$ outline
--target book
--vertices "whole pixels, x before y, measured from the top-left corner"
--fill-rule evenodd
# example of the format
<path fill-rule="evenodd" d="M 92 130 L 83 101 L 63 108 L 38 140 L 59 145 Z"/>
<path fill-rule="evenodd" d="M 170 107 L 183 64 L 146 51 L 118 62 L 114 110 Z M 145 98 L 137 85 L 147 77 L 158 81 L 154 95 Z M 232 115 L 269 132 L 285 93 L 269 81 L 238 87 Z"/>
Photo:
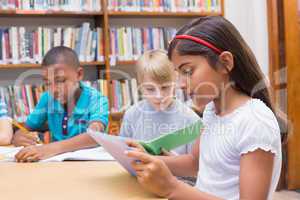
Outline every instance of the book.
<path fill-rule="evenodd" d="M 148 142 L 139 141 L 148 153 L 154 155 L 160 155 L 163 149 L 168 151 L 191 142 L 199 137 L 201 129 L 202 129 L 203 125 L 201 121 L 199 121 L 182 129 L 173 132 L 167 133 L 164 135 L 154 139 Z M 89 129 L 87 133 L 111 155 L 118 162 L 132 175 L 135 176 L 136 174 L 135 170 L 132 168 L 131 163 L 138 160 L 128 157 L 124 152 L 133 149 L 127 145 L 126 142 L 127 138 L 119 136 L 114 136 L 99 132 L 94 131 Z"/>
<path fill-rule="evenodd" d="M 40 161 L 41 162 L 52 162 L 73 161 L 113 161 L 115 160 L 110 154 L 105 151 L 103 147 L 98 147 L 94 148 L 86 149 L 60 154 Z M 0 162 L 14 162 L 15 160 L 15 155 L 24 147 L 0 147 Z"/>
<path fill-rule="evenodd" d="M 176 33 L 176 29 L 171 27 L 167 27 L 163 28 L 159 27 L 112 27 L 110 30 L 110 36 L 111 40 L 110 47 L 111 52 L 110 58 L 114 59 L 118 61 L 128 61 L 135 60 L 145 52 L 145 51 L 153 49 L 167 49 L 170 40 L 174 37 Z"/>
<path fill-rule="evenodd" d="M 150 141 L 140 141 L 140 143 L 149 154 L 155 155 L 159 155 L 161 154 L 163 149 L 167 151 L 173 150 L 174 149 L 178 147 L 189 143 L 197 139 L 200 135 L 201 129 L 203 128 L 203 124 L 201 120 L 198 121 L 188 126 L 173 132 L 166 133 L 163 135 Z"/>
<path fill-rule="evenodd" d="M 125 156 L 125 151 L 130 150 L 130 147 L 125 143 L 126 138 L 118 136 L 113 136 L 91 130 L 88 130 L 87 133 L 99 144 L 122 166 L 128 171 L 131 175 L 136 176 L 136 171 L 132 168 L 131 164 L 134 160 L 133 158 L 129 158 L 126 154 Z"/>
<path fill-rule="evenodd" d="M 221 8 L 221 4 L 220 0 L 141 0 L 137 1 L 127 0 L 108 0 L 108 10 L 111 11 L 142 12 L 200 12 L 198 11 L 205 12 L 220 12 Z"/>
<path fill-rule="evenodd" d="M 54 11 L 72 11 L 79 12 L 88 11 L 90 12 L 101 11 L 101 0 L 1 0 L 0 3 L 0 9 L 6 10 L 27 11 L 43 11 L 47 12 Z"/>
<path fill-rule="evenodd" d="M 86 22 L 79 27 L 73 26 L 67 27 L 22 27 L 24 26 L 16 27 L 0 28 L 0 64 L 8 64 L 33 63 L 31 64 L 41 63 L 44 56 L 50 49 L 56 46 L 65 46 L 74 49 L 78 55 L 80 62 L 104 61 L 103 33 L 103 29 L 99 27 L 93 28 Z"/>

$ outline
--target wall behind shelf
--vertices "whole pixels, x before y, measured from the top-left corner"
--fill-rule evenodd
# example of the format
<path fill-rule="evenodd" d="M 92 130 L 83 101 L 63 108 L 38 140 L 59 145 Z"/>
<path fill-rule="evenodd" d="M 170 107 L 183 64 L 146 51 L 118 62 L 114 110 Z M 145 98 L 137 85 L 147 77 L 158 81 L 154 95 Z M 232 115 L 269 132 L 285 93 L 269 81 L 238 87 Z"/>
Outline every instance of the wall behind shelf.
<path fill-rule="evenodd" d="M 268 32 L 267 13 L 267 9 L 266 0 L 225 0 L 225 17 L 231 21 L 238 29 L 254 53 L 265 75 L 268 75 L 269 61 Z"/>

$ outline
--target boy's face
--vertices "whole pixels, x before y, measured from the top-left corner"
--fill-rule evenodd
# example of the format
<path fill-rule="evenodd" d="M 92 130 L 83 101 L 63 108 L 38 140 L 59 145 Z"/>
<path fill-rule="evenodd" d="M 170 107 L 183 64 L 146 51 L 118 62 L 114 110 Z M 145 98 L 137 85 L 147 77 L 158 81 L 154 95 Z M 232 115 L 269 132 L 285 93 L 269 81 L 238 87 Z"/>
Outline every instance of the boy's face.
<path fill-rule="evenodd" d="M 155 109 L 155 110 L 160 111 L 165 110 L 172 102 L 174 97 L 175 91 L 175 82 L 158 83 L 150 77 L 148 75 L 144 75 L 143 80 L 140 86 L 143 96 L 143 98 L 147 100 Z"/>
<path fill-rule="evenodd" d="M 55 64 L 53 65 L 47 66 L 43 71 L 43 79 L 48 91 L 52 94 L 54 98 L 60 102 L 62 104 L 66 104 L 72 98 L 74 98 L 74 93 L 79 86 L 79 81 L 82 80 L 83 76 L 83 70 L 81 67 L 77 68 L 63 64 Z"/>

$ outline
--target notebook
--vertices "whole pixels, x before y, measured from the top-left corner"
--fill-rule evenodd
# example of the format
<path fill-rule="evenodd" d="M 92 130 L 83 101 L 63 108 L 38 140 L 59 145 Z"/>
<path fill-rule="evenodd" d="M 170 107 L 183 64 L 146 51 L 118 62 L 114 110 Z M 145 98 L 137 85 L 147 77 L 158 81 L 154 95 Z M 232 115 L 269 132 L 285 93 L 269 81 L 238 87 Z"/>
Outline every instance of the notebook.
<path fill-rule="evenodd" d="M 162 149 L 169 151 L 178 147 L 189 143 L 197 139 L 200 135 L 201 129 L 203 128 L 203 124 L 201 120 L 198 121 L 184 128 L 177 130 L 173 132 L 166 133 L 163 135 L 152 140 L 146 142 L 142 141 L 139 142 L 149 154 L 155 155 L 159 155 L 162 153 Z"/>
<path fill-rule="evenodd" d="M 103 149 L 103 147 L 96 147 L 98 148 L 93 148 L 80 150 L 72 152 L 65 153 L 43 160 L 39 161 L 42 162 L 56 162 L 76 160 L 79 161 L 111 161 L 115 160 L 110 154 Z M 15 155 L 24 147 L 0 147 L 0 162 L 14 162 L 15 160 Z"/>

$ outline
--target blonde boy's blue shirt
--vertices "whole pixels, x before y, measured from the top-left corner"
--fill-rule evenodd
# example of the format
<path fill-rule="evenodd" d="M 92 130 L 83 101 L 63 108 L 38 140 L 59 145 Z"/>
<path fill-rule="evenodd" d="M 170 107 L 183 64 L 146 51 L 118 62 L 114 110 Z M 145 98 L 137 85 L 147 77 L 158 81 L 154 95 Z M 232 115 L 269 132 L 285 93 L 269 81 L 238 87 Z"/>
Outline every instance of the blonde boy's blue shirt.
<path fill-rule="evenodd" d="M 48 126 L 51 136 L 52 141 L 58 141 L 65 140 L 85 132 L 90 124 L 95 121 L 100 122 L 106 127 L 108 123 L 108 115 L 109 111 L 107 98 L 95 89 L 84 84 L 80 82 L 80 86 L 82 90 L 79 98 L 73 110 L 72 114 L 68 116 L 67 134 L 65 136 L 63 133 L 63 127 L 62 127 L 65 110 L 61 103 L 55 99 L 54 99 L 52 95 L 48 92 L 43 93 L 40 99 L 33 112 L 29 115 L 27 119 L 26 124 L 29 128 L 33 130 L 37 130 L 42 129 L 48 121 Z"/>

